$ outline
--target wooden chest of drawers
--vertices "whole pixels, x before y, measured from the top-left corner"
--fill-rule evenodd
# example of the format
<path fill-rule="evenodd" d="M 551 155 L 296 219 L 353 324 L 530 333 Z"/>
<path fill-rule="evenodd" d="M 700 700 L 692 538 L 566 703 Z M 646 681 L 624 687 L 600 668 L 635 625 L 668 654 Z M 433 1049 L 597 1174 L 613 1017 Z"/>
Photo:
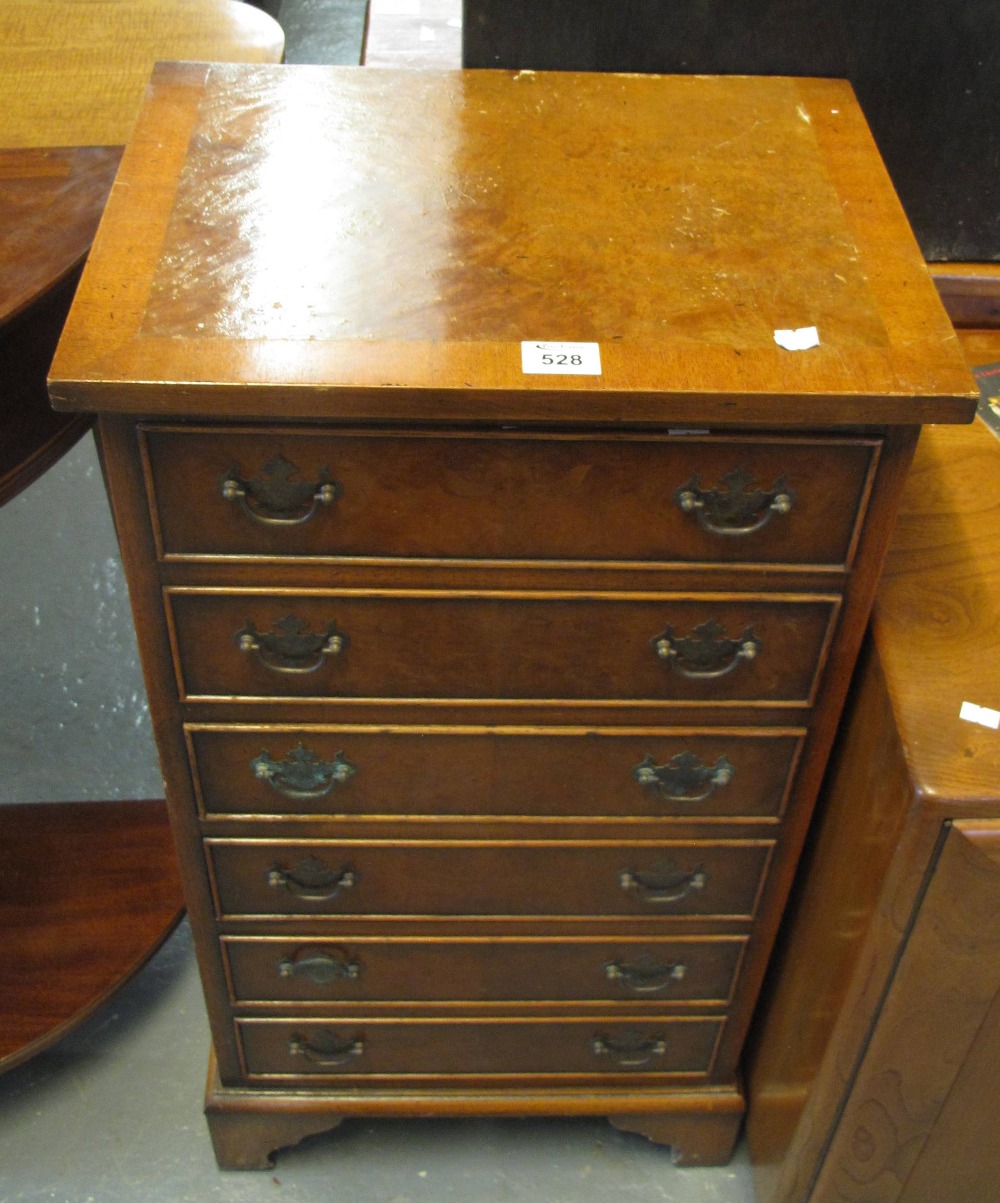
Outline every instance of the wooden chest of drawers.
<path fill-rule="evenodd" d="M 740 1127 L 740 1053 L 860 638 L 919 422 L 968 420 L 973 388 L 848 88 L 832 82 L 476 73 L 428 74 L 185 65 L 158 69 L 52 371 L 56 404 L 98 410 L 103 459 L 127 568 L 213 1032 L 215 1064 L 206 1108 L 221 1165 L 260 1166 L 274 1149 L 356 1114 L 597 1114 L 666 1143 L 689 1165 L 725 1160 Z M 599 372 L 534 371 L 530 340 L 572 339 L 598 346 Z M 815 325 L 820 345 L 797 353 L 776 345 L 775 329 Z"/>

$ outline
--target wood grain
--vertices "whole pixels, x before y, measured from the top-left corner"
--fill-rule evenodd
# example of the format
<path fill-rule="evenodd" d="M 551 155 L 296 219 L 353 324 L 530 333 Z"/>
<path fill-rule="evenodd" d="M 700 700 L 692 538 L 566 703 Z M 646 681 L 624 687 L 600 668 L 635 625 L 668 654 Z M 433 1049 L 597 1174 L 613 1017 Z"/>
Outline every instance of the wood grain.
<path fill-rule="evenodd" d="M 178 678 L 183 699 L 310 698 L 331 701 L 354 698 L 468 700 L 533 701 L 644 701 L 701 706 L 750 702 L 762 707 L 812 703 L 840 605 L 837 596 L 708 595 L 701 597 L 614 594 L 585 596 L 519 592 L 468 593 L 387 591 L 362 594 L 178 590 L 168 591 L 166 600 L 178 647 Z M 262 655 L 240 649 L 238 635 L 251 624 L 264 637 L 290 616 L 316 634 L 332 629 L 343 634 L 344 649 L 327 657 L 314 674 L 277 671 Z M 715 675 L 699 676 L 696 656 L 665 658 L 657 652 L 656 643 L 669 628 L 677 639 L 719 648 Z M 743 643 L 757 640 L 756 654 L 742 657 Z M 698 631 L 707 623 L 716 623 L 722 633 Z"/>
<path fill-rule="evenodd" d="M 0 107 L 4 113 L 0 147 L 122 146 L 127 142 L 154 64 L 161 59 L 280 62 L 285 39 L 278 23 L 258 9 L 232 0 L 6 0 L 0 10 Z"/>
<path fill-rule="evenodd" d="M 748 1023 L 799 855 L 922 417 L 967 418 L 971 382 L 849 93 L 824 81 L 647 79 L 185 67 L 162 70 L 107 214 L 52 380 L 59 404 L 98 405 L 100 442 L 134 605 L 220 1070 L 208 1102 L 223 1164 L 263 1164 L 273 1140 L 314 1131 L 344 1114 L 604 1114 L 655 1139 L 678 1140 L 691 1163 L 729 1155 L 742 1107 L 736 1073 Z M 442 971 L 455 985 L 449 999 L 377 999 L 362 1006 L 288 999 L 234 1002 L 223 936 L 297 941 L 384 940 L 424 951 L 490 939 L 511 953 L 530 940 L 735 940 L 746 947 L 729 1000 L 663 1004 L 677 1020 L 718 1022 L 710 1067 L 644 1092 L 626 1072 L 603 1078 L 569 1055 L 542 1065 L 479 1060 L 482 1033 L 534 1023 L 573 1026 L 656 1011 L 646 1003 L 581 998 L 468 999 L 482 964 L 468 950 Z M 626 740 L 666 726 L 701 740 L 798 740 L 791 790 L 773 810 L 789 761 L 763 759 L 756 812 L 666 816 L 633 811 L 596 770 L 580 794 L 537 791 L 567 741 Z M 285 740 L 304 732 L 390 740 L 379 811 L 364 814 L 239 801 L 225 775 L 247 771 L 245 734 Z M 792 539 L 716 552 L 670 512 L 667 460 L 715 479 L 736 447 L 760 476 L 782 473 L 766 444 L 797 449 L 804 526 Z M 428 1089 L 370 1074 L 346 1092 L 329 1073 L 312 1095 L 286 1040 L 293 1018 L 379 1020 L 409 1041 L 448 1011 L 443 1071 L 424 1061 Z M 295 473 L 328 473 L 342 485 L 349 555 L 310 533 L 339 512 L 276 515 L 288 532 L 259 536 L 238 499 L 272 454 L 267 427 Z M 571 332 L 601 341 L 603 375 L 545 379 L 521 372 L 520 325 Z M 666 626 L 684 634 L 711 616 L 761 640 L 730 672 L 675 673 Z M 807 303 L 828 335 L 801 357 L 775 346 L 776 313 Z M 264 647 L 262 635 L 290 617 L 326 634 L 319 665 Z M 235 1025 L 277 1038 L 251 1084 Z M 517 797 L 492 784 L 497 752 L 516 758 Z M 423 784 L 410 788 L 396 739 L 410 739 Z M 328 881 L 310 884 L 314 858 L 327 861 Z M 657 548 L 658 527 L 670 527 L 670 551 Z M 403 1073 L 390 1048 L 377 1063 Z M 217 764 L 215 735 L 233 742 Z"/>
<path fill-rule="evenodd" d="M 1000 823 L 959 822 L 948 828 L 879 1017 L 814 1188 L 813 1199 L 865 1203 L 875 1197 L 882 1203 L 925 1203 L 944 1198 L 975 1198 L 979 1192 L 959 1196 L 956 1183 L 978 1184 L 989 1193 L 992 1187 L 977 1149 L 971 1150 L 973 1170 L 963 1172 L 956 1147 L 945 1144 L 943 1132 L 932 1144 L 932 1133 L 946 1103 L 959 1071 L 966 1067 L 973 1080 L 983 1081 L 983 1066 L 974 1059 L 979 1054 L 996 1057 L 995 1037 L 981 1032 L 983 1021 L 1000 994 Z M 986 1158 L 996 1164 L 996 1142 L 992 1134 L 985 1144 Z M 947 1179 L 945 1194 L 927 1194 L 928 1185 Z M 986 1101 L 981 1095 L 974 1110 Z"/>
<path fill-rule="evenodd" d="M 111 201 L 92 262 L 97 294 L 86 276 L 51 376 L 52 395 L 60 408 L 275 417 L 292 401 L 299 418 L 558 420 L 576 416 L 584 393 L 589 421 L 791 426 L 969 420 L 971 384 L 954 336 L 848 89 L 831 81 L 771 79 L 753 86 L 727 79 L 383 71 L 186 65 L 161 68 L 122 168 L 122 204 Z M 522 373 L 520 341 L 540 338 L 600 341 L 603 375 L 555 377 Z M 776 327 L 817 325 L 822 345 L 799 355 L 775 346 Z M 291 139 L 280 114 L 298 104 L 302 117 Z M 510 129 L 535 132 L 512 142 Z"/>
<path fill-rule="evenodd" d="M 283 429 L 208 431 L 151 428 L 142 431 L 152 505 L 163 557 L 178 560 L 245 555 L 290 558 L 559 561 L 628 563 L 705 563 L 725 567 L 734 562 L 849 567 L 880 447 L 877 440 L 625 435 L 536 436 L 462 431 L 359 433 Z M 332 482 L 337 497 L 296 524 L 267 525 L 267 512 L 255 512 L 253 498 L 226 502 L 219 481 L 234 479 L 250 489 L 274 481 L 276 463 L 296 482 Z M 678 496 L 686 489 L 742 495 L 741 487 L 726 480 L 734 471 L 746 475 L 744 490 L 764 495 L 743 522 L 746 534 L 711 529 L 712 511 L 684 511 Z M 767 508 L 775 492 L 790 498 L 787 513 Z M 305 503 L 289 512 L 296 518 L 309 512 Z"/>
<path fill-rule="evenodd" d="M 755 732 L 742 728 L 683 731 L 666 728 L 576 727 L 505 728 L 332 726 L 299 727 L 273 724 L 256 726 L 188 725 L 186 731 L 192 758 L 192 772 L 202 812 L 208 816 L 280 814 L 355 815 L 360 817 L 497 816 L 632 816 L 718 820 L 737 817 L 776 820 L 785 807 L 804 732 L 798 731 Z M 280 766 L 300 747 L 329 766 L 341 755 L 355 772 L 321 797 L 291 797 L 283 790 L 280 769 L 275 786 L 257 776 L 252 766 L 263 750 Z M 649 757 L 661 768 L 687 755 L 707 771 L 721 765 L 729 780 L 705 780 L 701 785 L 642 785 L 635 768 Z"/>
<path fill-rule="evenodd" d="M 301 1079 L 342 1079 L 357 1084 L 360 1075 L 378 1074 L 389 1084 L 400 1085 L 446 1077 L 453 1083 L 494 1075 L 518 1075 L 527 1084 L 532 1076 L 569 1085 L 574 1079 L 589 1078 L 593 1083 L 675 1078 L 689 1082 L 708 1075 L 722 1020 L 718 1017 L 641 1015 L 637 1017 L 574 1017 L 556 1021 L 535 1019 L 398 1021 L 393 1019 L 343 1018 L 325 1021 L 305 1018 L 243 1019 L 236 1025 L 250 1082 L 284 1081 L 287 1086 Z M 317 1044 L 326 1032 L 364 1045 L 359 1057 L 337 1067 L 289 1051 L 289 1040 L 298 1035 L 304 1044 Z M 641 1064 L 629 1068 L 612 1052 L 595 1054 L 593 1041 L 603 1038 L 613 1047 L 633 1037 L 647 1045 L 662 1044 L 662 1053 L 638 1053 Z"/>
<path fill-rule="evenodd" d="M 515 838 L 493 843 L 477 840 L 412 840 L 385 827 L 379 840 L 208 839 L 206 849 L 216 887 L 220 918 L 291 915 L 322 920 L 344 916 L 473 916 L 492 920 L 506 916 L 562 916 L 598 918 L 605 923 L 619 916 L 747 918 L 753 916 L 773 845 L 768 839 L 740 840 L 529 841 Z M 354 879 L 350 887 L 313 891 L 314 897 L 296 885 L 308 860 L 317 859 L 334 879 L 349 871 Z M 664 878 L 678 883 L 645 889 L 622 885 L 623 872 L 659 881 L 659 867 L 666 861 L 674 872 L 664 871 Z M 271 880 L 274 868 L 292 880 L 290 885 Z"/>
<path fill-rule="evenodd" d="M 996 650 L 1000 644 L 995 619 L 1000 588 L 1000 554 L 995 536 L 1000 504 L 996 471 L 1000 446 L 979 422 L 961 432 L 929 427 L 921 436 L 873 613 L 871 642 L 861 663 L 787 925 L 760 1011 L 749 1073 L 751 1100 L 748 1128 L 758 1196 L 762 1203 L 813 1203 L 846 1197 L 831 1186 L 814 1194 L 817 1175 L 824 1172 L 826 1148 L 878 1020 L 943 826 L 949 820 L 1000 815 L 1000 763 L 994 732 L 958 719 L 963 699 L 998 708 Z M 1000 332 L 961 331 L 970 363 L 1000 360 Z M 974 1179 L 979 1161 L 965 1144 L 968 1156 L 953 1163 Z M 882 1186 L 869 1184 L 880 1202 Z M 926 987 L 938 981 L 931 970 Z"/>
<path fill-rule="evenodd" d="M 308 934 L 297 937 L 222 937 L 236 1004 L 269 1003 L 329 1014 L 362 1006 L 372 1014 L 413 1002 L 446 1004 L 442 1009 L 454 1011 L 456 1003 L 470 1003 L 494 1011 L 499 1004 L 561 1003 L 564 1009 L 576 1010 L 598 1001 L 640 1009 L 695 1004 L 725 1005 L 731 994 L 746 939 L 739 937 L 587 937 L 527 940 L 515 938 L 454 938 L 320 937 Z M 356 966 L 355 975 L 322 980 L 309 966 L 316 960 Z M 618 977 L 609 976 L 607 966 L 618 966 Z M 652 967 L 643 977 L 642 966 Z"/>
<path fill-rule="evenodd" d="M 120 147 L 92 147 L 0 150 L 0 322 L 7 322 L 27 306 L 35 302 L 76 267 L 81 265 L 92 240 L 121 156 Z"/>
<path fill-rule="evenodd" d="M 147 962 L 184 913 L 174 853 L 163 801 L 113 803 L 57 803 L 2 806 L 0 810 L 0 992 L 4 1022 L 0 1023 L 0 1071 L 5 1071 L 45 1049 L 92 1014 L 121 985 Z"/>

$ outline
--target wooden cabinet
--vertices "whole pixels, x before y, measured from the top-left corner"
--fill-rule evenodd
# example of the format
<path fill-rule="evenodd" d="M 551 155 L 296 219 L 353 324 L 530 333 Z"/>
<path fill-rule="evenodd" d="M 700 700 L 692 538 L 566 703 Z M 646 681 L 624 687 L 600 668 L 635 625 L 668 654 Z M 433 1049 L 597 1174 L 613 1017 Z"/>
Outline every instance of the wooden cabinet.
<path fill-rule="evenodd" d="M 861 634 L 919 421 L 969 419 L 972 384 L 848 89 L 825 82 L 186 67 L 159 68 L 51 375 L 57 405 L 98 409 L 101 447 L 129 578 L 211 1020 L 215 1057 L 207 1114 L 222 1165 L 261 1166 L 276 1147 L 362 1114 L 596 1114 L 670 1144 L 688 1165 L 725 1160 L 741 1125 L 740 1052 Z M 601 369 L 591 375 L 524 371 L 522 342 L 569 338 L 598 345 Z M 773 337 L 787 324 L 819 326 L 820 346 L 789 353 Z"/>
<path fill-rule="evenodd" d="M 995 729 L 961 718 L 963 702 L 1000 710 L 1000 676 L 997 672 L 1000 508 L 1000 443 L 978 420 L 972 428 L 929 428 L 921 438 L 873 613 L 872 625 L 810 842 L 807 867 L 797 888 L 755 1036 L 749 1075 L 749 1142 L 760 1203 L 956 1203 L 993 1197 L 1000 1163 L 1000 1142 L 990 1120 L 1000 1048 L 1000 940 L 1000 739 Z M 1000 332 L 961 333 L 972 362 L 1000 361 Z"/>

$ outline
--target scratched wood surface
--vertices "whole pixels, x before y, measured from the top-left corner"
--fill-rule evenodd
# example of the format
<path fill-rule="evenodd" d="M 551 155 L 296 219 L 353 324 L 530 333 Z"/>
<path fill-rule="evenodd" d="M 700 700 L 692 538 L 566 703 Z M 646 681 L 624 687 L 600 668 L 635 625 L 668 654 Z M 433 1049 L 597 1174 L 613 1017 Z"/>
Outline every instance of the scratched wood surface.
<path fill-rule="evenodd" d="M 333 68 L 175 65 L 160 68 L 111 202 L 53 373 L 53 395 L 59 407 L 274 416 L 292 394 L 300 417 L 560 419 L 584 407 L 588 419 L 801 425 L 968 420 L 972 385 L 949 324 L 848 87 L 835 81 L 472 72 L 361 71 Z M 599 341 L 603 374 L 553 377 L 522 372 L 521 340 Z M 776 346 L 774 330 L 816 325 L 821 345 L 800 354 Z"/>

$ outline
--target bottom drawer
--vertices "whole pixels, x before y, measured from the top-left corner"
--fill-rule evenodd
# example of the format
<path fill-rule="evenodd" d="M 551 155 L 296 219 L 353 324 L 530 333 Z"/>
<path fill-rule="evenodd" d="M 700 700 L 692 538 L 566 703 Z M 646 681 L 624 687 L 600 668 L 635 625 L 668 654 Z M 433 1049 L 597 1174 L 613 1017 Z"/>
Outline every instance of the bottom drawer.
<path fill-rule="evenodd" d="M 247 1019 L 236 1021 L 247 1077 L 392 1075 L 397 1077 L 520 1075 L 601 1075 L 611 1073 L 702 1075 L 709 1073 L 723 1020 L 682 1017 L 601 1021 L 591 1018 L 550 1020 L 340 1020 L 333 1022 L 310 1020 Z"/>

